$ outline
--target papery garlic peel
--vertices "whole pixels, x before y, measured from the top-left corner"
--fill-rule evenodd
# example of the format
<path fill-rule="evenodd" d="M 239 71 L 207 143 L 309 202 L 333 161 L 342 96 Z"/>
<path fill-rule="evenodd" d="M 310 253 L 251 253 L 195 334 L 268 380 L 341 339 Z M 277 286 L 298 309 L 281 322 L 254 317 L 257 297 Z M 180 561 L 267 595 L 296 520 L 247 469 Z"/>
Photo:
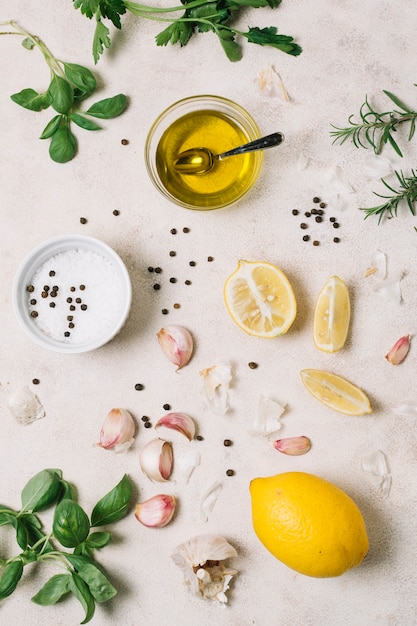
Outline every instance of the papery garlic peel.
<path fill-rule="evenodd" d="M 404 360 L 407 355 L 410 348 L 410 335 L 405 335 L 398 340 L 385 356 L 385 357 L 391 364 L 396 365 L 400 364 Z"/>
<path fill-rule="evenodd" d="M 135 424 L 133 418 L 127 410 L 118 408 L 114 408 L 107 415 L 101 429 L 100 436 L 100 441 L 98 445 L 105 449 L 109 449 L 116 448 L 118 446 L 124 449 L 128 448 L 133 443 L 135 430 Z"/>
<path fill-rule="evenodd" d="M 137 504 L 135 508 L 135 516 L 137 520 L 145 526 L 152 528 L 161 528 L 167 525 L 172 519 L 174 515 L 176 506 L 176 498 L 172 495 L 162 494 L 158 494 L 143 502 Z"/>
<path fill-rule="evenodd" d="M 140 463 L 142 471 L 152 480 L 159 482 L 163 482 L 169 479 L 173 468 L 173 452 L 171 443 L 158 438 L 152 440 L 141 450 L 140 457 Z"/>
<path fill-rule="evenodd" d="M 160 418 L 156 424 L 155 423 L 155 428 L 162 426 L 175 430 L 187 437 L 190 442 L 194 438 L 195 434 L 195 425 L 193 419 L 185 413 L 171 412 Z"/>
<path fill-rule="evenodd" d="M 193 339 L 190 332 L 185 327 L 178 325 L 169 325 L 158 330 L 157 337 L 161 348 L 165 355 L 172 363 L 176 365 L 178 370 L 188 364 L 193 352 Z"/>

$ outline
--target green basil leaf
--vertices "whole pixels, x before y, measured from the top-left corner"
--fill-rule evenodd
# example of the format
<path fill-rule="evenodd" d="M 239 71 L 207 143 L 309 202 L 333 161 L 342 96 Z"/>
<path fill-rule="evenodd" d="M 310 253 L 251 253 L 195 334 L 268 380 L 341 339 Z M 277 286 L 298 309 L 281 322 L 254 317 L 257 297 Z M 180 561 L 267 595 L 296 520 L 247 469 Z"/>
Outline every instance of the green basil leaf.
<path fill-rule="evenodd" d="M 12 101 L 25 108 L 34 111 L 38 112 L 49 107 L 50 103 L 49 98 L 47 93 L 40 94 L 36 91 L 30 88 L 27 88 L 11 96 Z"/>
<path fill-rule="evenodd" d="M 38 555 L 36 551 L 31 549 L 27 549 L 22 552 L 20 556 L 24 565 L 37 561 L 38 557 Z"/>
<path fill-rule="evenodd" d="M 88 536 L 87 541 L 89 545 L 93 548 L 99 549 L 104 547 L 108 545 L 112 540 L 112 535 L 108 532 L 93 532 Z"/>
<path fill-rule="evenodd" d="M 60 485 L 60 479 L 62 474 L 61 470 L 53 469 L 45 469 L 38 473 L 30 479 L 22 491 L 21 497 L 22 507 L 22 511 L 35 512 L 46 508 L 55 502 L 58 496 Z"/>
<path fill-rule="evenodd" d="M 78 574 L 88 586 L 93 597 L 97 602 L 102 603 L 107 601 L 114 596 L 117 592 L 115 588 L 111 584 L 107 578 L 99 568 L 92 564 L 87 564 L 79 570 Z"/>
<path fill-rule="evenodd" d="M 83 555 L 69 554 L 65 554 L 65 557 L 77 572 L 86 564 L 90 563 L 95 564 L 95 561 L 91 558 L 87 556 Z"/>
<path fill-rule="evenodd" d="M 71 574 L 59 574 L 51 577 L 35 595 L 30 599 L 38 605 L 47 606 L 54 604 L 60 600 L 62 596 L 70 591 Z"/>
<path fill-rule="evenodd" d="M 16 530 L 16 540 L 19 546 L 22 550 L 26 550 L 28 546 L 28 531 L 26 526 L 24 522 L 21 518 L 15 518 L 15 522 L 13 524 Z"/>
<path fill-rule="evenodd" d="M 28 540 L 28 544 L 31 548 L 35 544 L 40 540 L 46 538 L 44 534 L 41 529 L 42 527 L 41 523 L 37 516 L 33 514 L 25 513 L 19 518 L 21 522 L 25 525 L 27 532 Z M 37 546 L 36 551 L 48 552 L 54 549 L 49 542 L 42 542 Z"/>
<path fill-rule="evenodd" d="M 64 115 L 60 114 L 53 117 L 44 129 L 40 137 L 40 139 L 46 139 L 51 137 L 57 130 L 60 126 L 63 119 L 63 116 Z"/>
<path fill-rule="evenodd" d="M 87 585 L 77 573 L 72 573 L 70 580 L 70 590 L 83 606 L 85 613 L 85 617 L 81 624 L 85 624 L 91 620 L 94 614 L 95 610 L 95 604 L 94 599 Z"/>
<path fill-rule="evenodd" d="M 102 526 L 117 521 L 126 515 L 129 503 L 132 493 L 132 488 L 131 483 L 127 475 L 125 474 L 120 482 L 107 494 L 97 503 L 93 509 L 91 516 L 91 526 Z"/>
<path fill-rule="evenodd" d="M 76 113 L 72 113 L 70 117 L 72 121 L 80 127 L 84 129 L 93 131 L 96 130 L 100 130 L 101 128 L 99 125 L 85 117 Z"/>
<path fill-rule="evenodd" d="M 85 540 L 89 533 L 90 527 L 88 516 L 79 504 L 69 499 L 63 499 L 57 506 L 55 510 L 53 522 L 53 534 L 64 547 L 73 548 Z"/>
<path fill-rule="evenodd" d="M 9 525 L 14 525 L 14 521 L 16 517 L 17 513 L 14 512 L 10 510 L 3 510 L 0 514 L 0 526 Z M 6 509 L 6 507 L 3 508 Z"/>
<path fill-rule="evenodd" d="M 76 494 L 74 489 L 72 485 L 66 481 L 62 479 L 61 480 L 61 490 L 59 496 L 59 500 L 68 499 L 76 501 Z"/>
<path fill-rule="evenodd" d="M 19 559 L 8 564 L 5 568 L 2 576 L 0 580 L 0 600 L 5 598 L 11 595 L 15 589 L 23 573 L 23 562 Z"/>
<path fill-rule="evenodd" d="M 77 142 L 75 137 L 67 126 L 59 127 L 52 136 L 49 153 L 52 160 L 59 163 L 65 163 L 71 160 L 75 155 L 77 151 Z"/>
<path fill-rule="evenodd" d="M 123 94 L 118 94 L 116 96 L 102 100 L 92 105 L 86 112 L 86 114 L 102 119 L 110 119 L 116 117 L 122 113 L 125 109 L 127 105 L 127 97 Z"/>
<path fill-rule="evenodd" d="M 77 64 L 67 63 L 63 62 L 66 77 L 73 87 L 78 88 L 82 92 L 86 94 L 91 94 L 96 88 L 96 80 L 94 76 L 90 70 L 82 66 Z"/>
<path fill-rule="evenodd" d="M 69 82 L 63 78 L 55 74 L 52 79 L 48 89 L 49 101 L 53 108 L 59 113 L 67 113 L 71 107 L 74 101 L 74 92 Z"/>

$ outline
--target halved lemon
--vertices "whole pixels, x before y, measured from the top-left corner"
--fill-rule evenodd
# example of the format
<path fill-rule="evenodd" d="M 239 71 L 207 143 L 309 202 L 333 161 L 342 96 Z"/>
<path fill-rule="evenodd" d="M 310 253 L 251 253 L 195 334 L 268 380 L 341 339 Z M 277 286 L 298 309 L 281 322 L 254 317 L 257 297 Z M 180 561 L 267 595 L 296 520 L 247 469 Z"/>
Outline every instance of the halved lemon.
<path fill-rule="evenodd" d="M 311 395 L 325 405 L 334 410 L 347 415 L 357 416 L 372 413 L 372 409 L 368 398 L 364 392 L 358 387 L 342 377 L 332 373 L 315 369 L 306 369 L 301 371 L 301 378 L 304 385 Z"/>
<path fill-rule="evenodd" d="M 348 289 L 344 281 L 337 276 L 332 276 L 325 283 L 320 292 L 315 306 L 313 328 L 313 338 L 315 346 L 319 349 L 325 352 L 332 353 L 341 349 L 345 344 L 348 333 L 350 318 L 350 301 Z"/>
<path fill-rule="evenodd" d="M 285 333 L 291 327 L 296 315 L 296 300 L 290 283 L 281 269 L 274 265 L 266 262 L 255 262 L 240 260 L 237 268 L 227 279 L 224 288 L 224 298 L 227 309 L 235 323 L 246 332 L 254 336 L 268 338 L 276 337 Z"/>

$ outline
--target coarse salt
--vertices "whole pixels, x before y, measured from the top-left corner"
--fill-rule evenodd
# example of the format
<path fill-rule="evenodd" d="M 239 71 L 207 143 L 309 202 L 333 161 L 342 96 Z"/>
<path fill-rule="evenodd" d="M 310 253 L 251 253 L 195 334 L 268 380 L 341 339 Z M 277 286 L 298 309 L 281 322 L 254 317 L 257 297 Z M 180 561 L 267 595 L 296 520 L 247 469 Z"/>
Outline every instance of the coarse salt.
<path fill-rule="evenodd" d="M 73 249 L 54 255 L 37 268 L 31 280 L 32 291 L 28 293 L 27 299 L 29 312 L 34 322 L 44 334 L 59 342 L 78 345 L 97 340 L 117 325 L 123 301 L 122 285 L 116 269 L 110 260 L 95 252 L 81 249 Z M 53 286 L 58 287 L 52 297 Z"/>

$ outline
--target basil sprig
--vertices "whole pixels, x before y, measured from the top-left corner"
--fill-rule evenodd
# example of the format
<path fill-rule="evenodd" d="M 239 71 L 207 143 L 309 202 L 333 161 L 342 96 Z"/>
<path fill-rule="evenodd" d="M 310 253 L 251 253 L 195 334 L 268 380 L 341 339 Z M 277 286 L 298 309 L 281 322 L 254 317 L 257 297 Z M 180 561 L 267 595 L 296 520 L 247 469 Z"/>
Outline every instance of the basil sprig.
<path fill-rule="evenodd" d="M 77 153 L 78 143 L 71 127 L 72 123 L 85 130 L 92 131 L 100 130 L 101 126 L 90 118 L 109 119 L 117 117 L 124 111 L 127 105 L 127 98 L 123 93 L 97 102 L 85 111 L 80 110 L 83 101 L 94 93 L 97 87 L 96 78 L 88 68 L 77 64 L 65 62 L 57 59 L 37 36 L 32 35 L 12 21 L 5 23 L 15 29 L 12 34 L 18 34 L 25 37 L 22 43 L 24 47 L 30 50 L 35 47 L 39 49 L 51 71 L 51 79 L 48 87 L 44 92 L 39 92 L 31 88 L 26 88 L 19 92 L 12 95 L 11 99 L 17 104 L 31 111 L 40 112 L 51 107 L 57 114 L 47 124 L 40 135 L 40 139 L 50 139 L 49 154 L 52 160 L 59 163 L 65 163 L 71 160 Z M 0 34 L 9 34 L 1 31 Z"/>
<path fill-rule="evenodd" d="M 0 601 L 13 593 L 22 577 L 24 568 L 28 563 L 55 560 L 66 567 L 66 573 L 53 575 L 32 598 L 33 602 L 43 606 L 52 605 L 71 594 L 79 600 L 85 612 L 82 624 L 89 622 L 94 615 L 96 603 L 105 603 L 117 593 L 103 569 L 94 559 L 94 551 L 108 545 L 112 541 L 111 533 L 107 531 L 93 531 L 95 527 L 109 525 L 121 519 L 127 514 L 132 494 L 132 486 L 129 477 L 125 474 L 120 482 L 97 502 L 89 516 L 76 500 L 74 487 L 62 478 L 62 471 L 58 469 L 45 469 L 33 476 L 24 487 L 21 494 L 22 508 L 17 511 L 0 504 L 0 526 L 10 525 L 16 530 L 16 540 L 21 552 L 12 558 L 0 560 Z M 55 505 L 51 533 L 45 533 L 37 512 Z M 72 549 L 72 553 L 57 547 L 56 543 L 65 548 Z"/>

